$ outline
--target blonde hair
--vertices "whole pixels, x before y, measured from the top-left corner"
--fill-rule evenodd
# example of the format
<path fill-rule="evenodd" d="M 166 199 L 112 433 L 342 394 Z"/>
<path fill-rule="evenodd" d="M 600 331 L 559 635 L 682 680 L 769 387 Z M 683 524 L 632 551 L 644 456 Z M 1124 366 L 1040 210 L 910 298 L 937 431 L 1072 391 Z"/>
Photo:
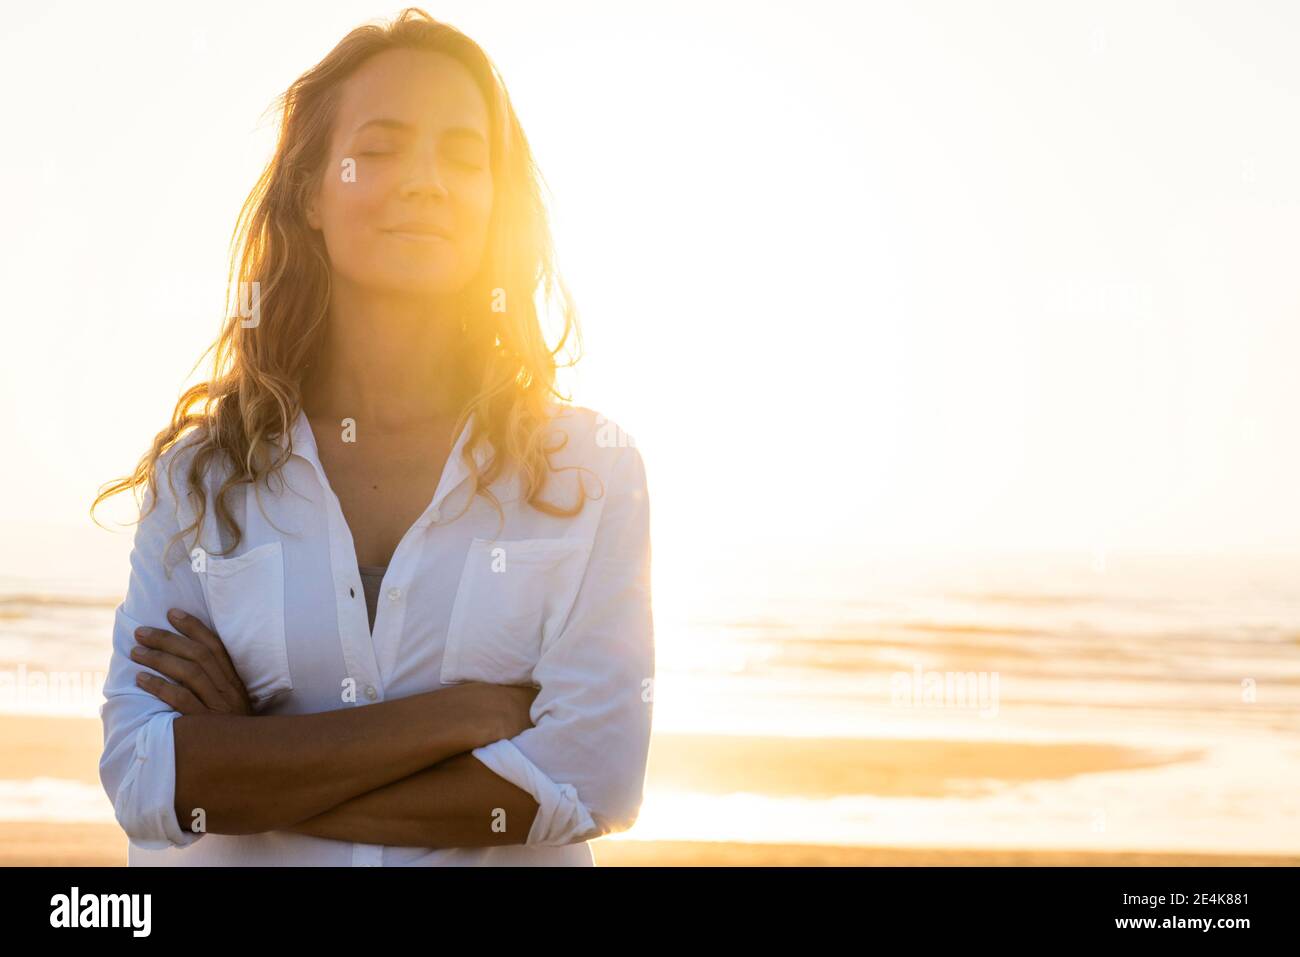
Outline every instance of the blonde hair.
<path fill-rule="evenodd" d="M 186 480 L 197 501 L 197 518 L 180 533 L 198 532 L 208 503 L 202 477 L 215 458 L 231 467 L 214 500 L 215 515 L 238 547 L 242 534 L 227 498 L 238 485 L 257 483 L 283 466 L 291 454 L 276 441 L 289 434 L 301 408 L 302 373 L 320 356 L 330 298 L 330 267 L 322 238 L 306 224 L 305 200 L 324 168 L 341 84 L 369 57 L 395 48 L 444 53 L 458 60 L 473 77 L 488 107 L 494 200 L 483 263 L 462 293 L 465 306 L 458 364 L 469 400 L 459 413 L 451 437 L 454 441 L 473 414 L 475 428 L 460 451 L 475 484 L 466 506 L 482 493 L 501 514 L 500 504 L 488 487 L 511 464 L 520 470 L 520 500 L 547 514 L 569 517 L 580 513 L 587 497 L 581 483 L 577 504 L 565 509 L 540 499 L 552 465 L 544 436 L 556 395 L 557 356 L 573 332 L 578 345 L 570 367 L 582 353 L 576 306 L 556 268 L 541 176 L 497 68 L 475 41 L 418 8 L 407 8 L 388 24 L 357 27 L 274 101 L 281 114 L 277 148 L 240 210 L 231 239 L 231 264 L 223 330 L 203 355 L 212 355 L 212 377 L 186 390 L 176 404 L 170 424 L 160 431 L 132 474 L 102 486 L 91 507 L 91 515 L 104 500 L 129 488 L 139 497 L 146 486 L 155 498 L 159 457 L 188 436 L 194 443 Z M 555 349 L 547 348 L 534 299 L 540 289 L 546 302 L 557 297 L 565 326 Z M 245 328 L 234 289 L 260 291 L 258 321 Z M 494 452 L 481 472 L 474 452 L 486 444 Z M 491 308 L 504 297 L 506 312 Z"/>

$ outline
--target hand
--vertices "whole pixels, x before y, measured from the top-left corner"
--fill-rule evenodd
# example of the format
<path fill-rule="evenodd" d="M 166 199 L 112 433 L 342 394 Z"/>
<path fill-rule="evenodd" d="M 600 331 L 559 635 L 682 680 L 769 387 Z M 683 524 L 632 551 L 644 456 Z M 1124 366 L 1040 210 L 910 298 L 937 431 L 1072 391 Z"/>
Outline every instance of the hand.
<path fill-rule="evenodd" d="M 504 729 L 501 737 L 510 738 L 534 726 L 531 715 L 531 707 L 541 688 L 536 686 L 489 685 L 497 699 L 504 724 Z"/>
<path fill-rule="evenodd" d="M 181 634 L 150 628 L 139 628 L 136 633 L 138 645 L 129 652 L 132 660 L 171 678 L 177 683 L 168 682 L 144 671 L 136 679 L 142 688 L 183 714 L 217 713 L 239 715 L 255 715 L 246 689 L 238 675 L 220 638 L 195 617 L 173 608 L 168 617 Z"/>
<path fill-rule="evenodd" d="M 511 738 L 533 726 L 531 715 L 531 706 L 541 688 L 534 686 L 501 685 L 482 682 L 467 682 L 460 686 L 469 694 L 473 694 L 476 710 L 484 716 L 486 732 L 483 740 L 477 746 L 482 746 L 498 740 Z"/>

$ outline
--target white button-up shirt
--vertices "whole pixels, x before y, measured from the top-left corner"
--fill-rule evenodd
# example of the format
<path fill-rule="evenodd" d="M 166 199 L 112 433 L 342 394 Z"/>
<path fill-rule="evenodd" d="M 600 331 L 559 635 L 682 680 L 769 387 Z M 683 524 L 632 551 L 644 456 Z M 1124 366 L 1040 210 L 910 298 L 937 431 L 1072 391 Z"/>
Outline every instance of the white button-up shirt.
<path fill-rule="evenodd" d="M 136 528 L 127 596 L 116 611 L 112 655 L 101 712 L 105 740 L 100 777 L 129 840 L 131 865 L 592 865 L 589 839 L 631 827 L 641 804 L 651 728 L 654 668 L 648 494 L 642 457 L 616 424 L 583 407 L 558 407 L 551 427 L 568 435 L 542 497 L 562 507 L 573 504 L 580 479 L 591 496 L 576 518 L 550 516 L 520 502 L 520 477 L 510 473 L 492 484 L 505 521 L 482 496 L 470 496 L 469 472 L 460 456 L 472 419 L 451 451 L 432 502 L 402 539 L 386 569 L 372 635 L 351 534 L 321 465 L 311 427 L 301 413 L 292 428 L 292 452 L 279 480 L 240 487 L 231 504 L 245 536 L 235 552 L 217 557 L 212 543 L 228 544 L 212 510 L 219 477 L 210 475 L 199 549 L 186 560 L 192 534 L 163 554 L 169 539 L 194 519 L 192 497 L 183 493 L 188 461 L 176 461 L 174 490 L 165 476 L 171 459 L 193 452 L 187 437 L 161 458 L 156 507 Z M 524 844 L 444 849 L 369 845 L 282 831 L 245 835 L 194 833 L 176 819 L 173 722 L 180 714 L 134 683 L 143 666 L 128 658 L 138 626 L 169 629 L 165 613 L 173 606 L 194 614 L 219 634 L 260 715 L 317 713 L 422 693 L 467 681 L 541 686 L 531 710 L 533 728 L 471 751 L 487 768 L 531 794 L 540 807 Z M 360 690 L 355 704 L 342 701 L 346 685 Z M 491 454 L 479 449 L 480 467 Z"/>

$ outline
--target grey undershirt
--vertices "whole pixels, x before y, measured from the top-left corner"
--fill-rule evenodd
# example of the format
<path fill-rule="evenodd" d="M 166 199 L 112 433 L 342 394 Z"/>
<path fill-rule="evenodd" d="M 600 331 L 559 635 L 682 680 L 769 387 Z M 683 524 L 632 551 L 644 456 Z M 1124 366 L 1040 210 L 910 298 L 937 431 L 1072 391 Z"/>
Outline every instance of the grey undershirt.
<path fill-rule="evenodd" d="M 373 632 L 376 615 L 379 592 L 387 566 L 357 566 L 362 582 L 364 594 L 371 631 Z"/>

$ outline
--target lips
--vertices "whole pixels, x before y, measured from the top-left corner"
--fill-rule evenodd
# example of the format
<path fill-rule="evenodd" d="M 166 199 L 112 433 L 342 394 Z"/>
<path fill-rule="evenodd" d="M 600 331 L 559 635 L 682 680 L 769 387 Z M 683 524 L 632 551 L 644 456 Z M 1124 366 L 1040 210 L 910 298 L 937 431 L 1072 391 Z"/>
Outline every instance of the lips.
<path fill-rule="evenodd" d="M 435 224 L 420 222 L 408 222 L 388 228 L 382 231 L 403 238 L 408 238 L 426 240 L 440 239 L 447 240 L 451 239 L 449 231 Z"/>

